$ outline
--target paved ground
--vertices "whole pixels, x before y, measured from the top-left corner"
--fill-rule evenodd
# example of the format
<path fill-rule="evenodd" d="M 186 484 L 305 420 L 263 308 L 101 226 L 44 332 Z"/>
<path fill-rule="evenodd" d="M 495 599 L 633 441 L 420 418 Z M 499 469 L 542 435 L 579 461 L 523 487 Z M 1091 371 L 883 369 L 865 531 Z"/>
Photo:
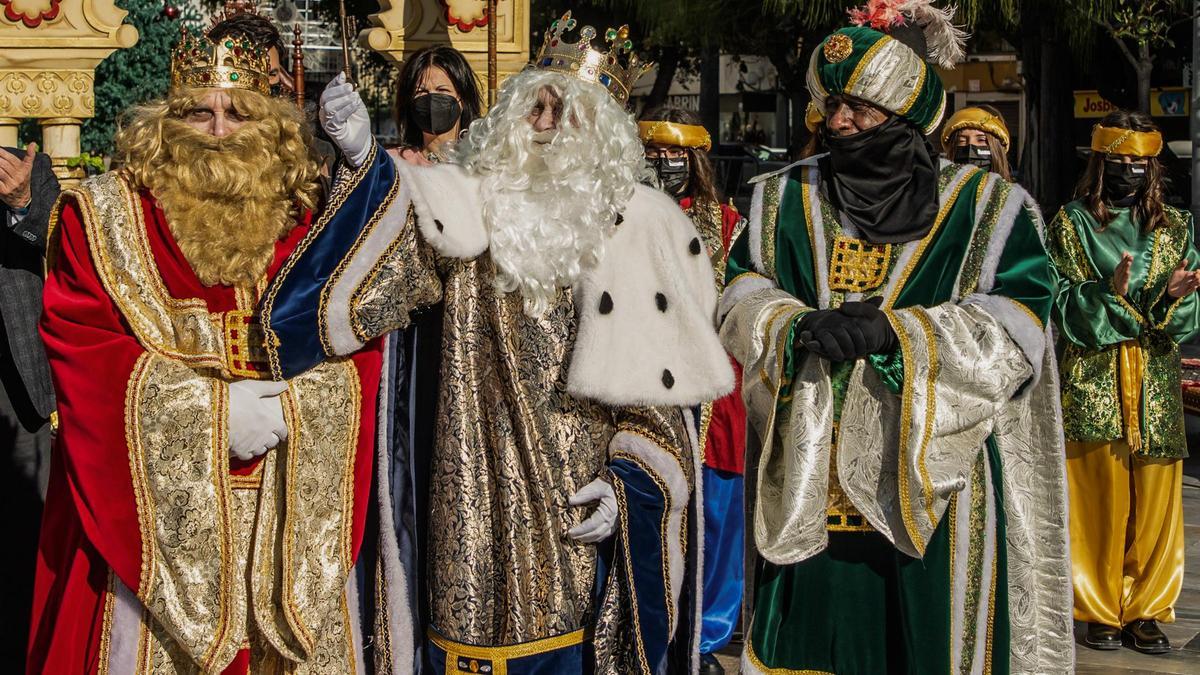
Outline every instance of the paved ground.
<path fill-rule="evenodd" d="M 1186 553 L 1184 589 L 1176 609 L 1177 619 L 1175 623 L 1161 625 L 1174 647 L 1169 654 L 1157 656 L 1144 655 L 1128 649 L 1100 653 L 1078 644 L 1076 673 L 1083 675 L 1200 675 L 1200 420 L 1189 418 L 1189 441 L 1192 457 L 1185 461 L 1184 496 Z M 719 658 L 730 675 L 737 673 L 741 644 L 732 644 Z"/>
<path fill-rule="evenodd" d="M 1172 642 L 1174 649 L 1169 654 L 1158 656 L 1143 655 L 1128 649 L 1112 652 L 1100 652 L 1081 646 L 1077 647 L 1077 673 L 1089 675 L 1152 675 L 1158 673 L 1177 675 L 1195 675 L 1200 673 L 1200 446 L 1191 442 L 1193 457 L 1185 462 L 1184 497 L 1186 554 L 1184 588 L 1176 608 L 1177 620 L 1172 624 L 1161 624 L 1162 628 Z"/>

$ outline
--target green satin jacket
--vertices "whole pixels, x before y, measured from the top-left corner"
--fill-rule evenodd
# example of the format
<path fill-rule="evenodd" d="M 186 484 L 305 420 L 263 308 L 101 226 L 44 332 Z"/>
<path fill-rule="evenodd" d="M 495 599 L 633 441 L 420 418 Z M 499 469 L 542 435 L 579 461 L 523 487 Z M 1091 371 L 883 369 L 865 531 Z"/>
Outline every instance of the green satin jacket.
<path fill-rule="evenodd" d="M 1166 293 L 1167 282 L 1181 259 L 1188 259 L 1188 269 L 1195 269 L 1200 258 L 1194 250 L 1191 214 L 1166 206 L 1167 223 L 1148 233 L 1132 220 L 1130 209 L 1113 209 L 1117 217 L 1104 228 L 1078 200 L 1063 207 L 1049 227 L 1048 250 L 1059 277 L 1059 293 L 1053 313 L 1060 338 L 1062 394 L 1065 437 L 1071 441 L 1109 441 L 1123 438 L 1124 430 L 1120 390 L 1119 347 L 1122 342 L 1136 341 L 1143 349 L 1145 363 L 1139 420 L 1145 456 L 1164 458 L 1187 457 L 1182 405 L 1179 345 L 1200 331 L 1200 304 L 1195 293 L 1176 300 Z M 1121 298 L 1111 286 L 1113 272 L 1125 251 L 1134 255 L 1128 294 Z"/>

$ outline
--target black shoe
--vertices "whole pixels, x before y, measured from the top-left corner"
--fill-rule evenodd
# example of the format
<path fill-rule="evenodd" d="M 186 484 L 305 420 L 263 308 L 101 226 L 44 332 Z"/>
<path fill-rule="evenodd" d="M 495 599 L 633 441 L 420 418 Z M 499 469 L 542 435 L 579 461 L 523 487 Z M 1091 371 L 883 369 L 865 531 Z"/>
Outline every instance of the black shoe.
<path fill-rule="evenodd" d="M 700 675 L 725 675 L 725 670 L 713 654 L 702 654 L 701 657 L 699 671 Z"/>
<path fill-rule="evenodd" d="M 1087 632 L 1083 641 L 1086 646 L 1098 650 L 1118 650 L 1121 646 L 1121 632 L 1118 628 L 1099 623 L 1087 623 Z"/>
<path fill-rule="evenodd" d="M 1171 648 L 1168 639 L 1159 628 L 1155 620 L 1137 620 L 1125 625 L 1122 634 L 1124 644 L 1137 651 L 1147 654 L 1161 654 L 1169 652 Z"/>

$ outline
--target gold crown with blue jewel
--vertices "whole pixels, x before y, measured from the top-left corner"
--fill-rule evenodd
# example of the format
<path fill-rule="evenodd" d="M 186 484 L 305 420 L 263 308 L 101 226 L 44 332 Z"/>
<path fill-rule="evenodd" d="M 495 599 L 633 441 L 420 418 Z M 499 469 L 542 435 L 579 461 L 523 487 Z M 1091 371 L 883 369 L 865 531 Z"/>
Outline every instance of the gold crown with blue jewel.
<path fill-rule="evenodd" d="M 251 90 L 266 95 L 270 94 L 269 75 L 270 62 L 267 51 L 247 36 L 234 34 L 214 41 L 203 34 L 194 33 L 184 28 L 179 41 L 172 50 L 171 71 L 171 89 L 186 88 L 218 88 Z"/>
<path fill-rule="evenodd" d="M 608 48 L 603 51 L 594 47 L 593 42 L 598 36 L 597 30 L 591 26 L 584 26 L 579 32 L 579 39 L 575 43 L 564 40 L 564 34 L 575 29 L 577 22 L 569 11 L 550 25 L 534 64 L 537 69 L 557 72 L 605 87 L 619 103 L 626 104 L 635 82 L 654 65 L 649 62 L 642 62 L 633 50 L 634 45 L 629 36 L 629 27 L 609 28 L 603 36 Z"/>

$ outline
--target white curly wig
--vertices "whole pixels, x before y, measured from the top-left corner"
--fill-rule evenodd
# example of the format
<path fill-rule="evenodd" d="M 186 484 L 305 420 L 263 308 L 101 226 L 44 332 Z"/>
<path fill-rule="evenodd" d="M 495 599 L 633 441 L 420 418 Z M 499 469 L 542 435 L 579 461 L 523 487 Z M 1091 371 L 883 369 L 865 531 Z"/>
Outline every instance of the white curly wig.
<path fill-rule="evenodd" d="M 570 287 L 603 256 L 604 244 L 638 182 L 654 180 L 632 117 L 600 86 L 557 73 L 530 69 L 509 78 L 500 90 L 497 102 L 485 117 L 474 122 L 464 140 L 456 148 L 455 159 L 468 173 L 482 177 L 483 215 L 489 231 L 491 257 L 497 268 L 496 284 L 503 292 L 521 290 L 526 315 L 540 317 L 553 305 L 559 288 Z M 545 88 L 562 101 L 557 130 L 549 134 L 536 134 L 529 118 Z"/>

